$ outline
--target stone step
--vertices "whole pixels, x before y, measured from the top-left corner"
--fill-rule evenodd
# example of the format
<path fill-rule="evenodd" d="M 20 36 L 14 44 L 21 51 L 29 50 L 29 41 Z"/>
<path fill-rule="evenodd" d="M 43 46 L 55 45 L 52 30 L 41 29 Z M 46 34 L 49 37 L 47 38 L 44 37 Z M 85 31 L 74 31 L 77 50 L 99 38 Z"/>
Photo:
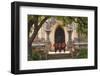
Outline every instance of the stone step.
<path fill-rule="evenodd" d="M 48 53 L 47 59 L 67 59 L 72 58 L 70 52 L 55 52 L 57 53 L 53 52 L 49 52 L 51 53 Z"/>
<path fill-rule="evenodd" d="M 50 54 L 69 54 L 71 52 L 69 51 L 64 51 L 66 52 L 60 51 L 62 52 L 56 51 L 58 52 L 51 51 L 47 53 Z"/>

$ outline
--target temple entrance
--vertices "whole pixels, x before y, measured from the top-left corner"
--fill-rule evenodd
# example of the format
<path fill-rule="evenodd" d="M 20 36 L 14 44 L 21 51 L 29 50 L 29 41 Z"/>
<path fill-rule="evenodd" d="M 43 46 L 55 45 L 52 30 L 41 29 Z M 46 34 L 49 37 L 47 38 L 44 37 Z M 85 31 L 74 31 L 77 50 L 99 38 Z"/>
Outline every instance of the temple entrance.
<path fill-rule="evenodd" d="M 54 39 L 55 37 L 55 43 L 54 45 L 55 49 L 55 53 L 57 51 L 61 52 L 62 50 L 65 51 L 66 44 L 65 43 L 65 34 L 63 29 L 59 26 L 59 27 L 56 28 L 55 34 Z"/>

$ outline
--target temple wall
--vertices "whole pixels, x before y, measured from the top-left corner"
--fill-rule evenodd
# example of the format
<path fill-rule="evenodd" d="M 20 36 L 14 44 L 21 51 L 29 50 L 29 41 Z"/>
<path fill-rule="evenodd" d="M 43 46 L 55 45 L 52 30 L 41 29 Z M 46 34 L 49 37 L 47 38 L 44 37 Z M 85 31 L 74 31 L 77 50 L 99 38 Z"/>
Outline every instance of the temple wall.
<path fill-rule="evenodd" d="M 55 32 L 57 27 L 60 26 L 61 26 L 65 33 L 65 42 L 67 45 L 68 38 L 68 34 L 66 29 L 68 29 L 66 27 L 62 27 L 62 25 L 56 24 L 51 28 L 50 36 L 49 34 L 50 41 L 52 46 L 51 47 L 52 51 L 54 49 L 53 44 L 54 46 L 54 40 L 55 42 L 54 38 Z"/>
<path fill-rule="evenodd" d="M 54 50 L 54 45 L 53 47 L 54 43 L 55 39 L 54 40 L 56 28 L 59 26 L 64 30 L 65 36 L 65 41 L 66 45 L 68 41 L 68 36 L 67 27 L 62 26 L 62 23 L 61 25 L 58 21 L 55 25 L 51 25 L 53 26 L 49 29 L 51 30 L 49 37 L 51 44 L 51 49 Z M 45 29 L 44 31 L 44 26 L 42 26 L 38 33 L 38 38 L 42 40 L 42 39 L 47 40 L 47 35 Z M 75 40 L 73 39 L 78 37 L 76 30 L 73 30 L 72 35 L 72 40 Z M 67 47 L 66 46 L 66 48 L 67 48 Z"/>

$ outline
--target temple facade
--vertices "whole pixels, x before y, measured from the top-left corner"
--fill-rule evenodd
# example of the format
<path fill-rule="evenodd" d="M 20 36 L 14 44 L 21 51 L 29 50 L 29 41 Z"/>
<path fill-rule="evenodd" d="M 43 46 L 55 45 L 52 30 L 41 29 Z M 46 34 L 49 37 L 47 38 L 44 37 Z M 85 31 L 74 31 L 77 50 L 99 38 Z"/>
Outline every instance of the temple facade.
<path fill-rule="evenodd" d="M 75 26 L 77 26 L 74 22 L 70 25 L 66 25 L 64 26 L 62 21 L 56 20 L 52 20 L 55 22 L 50 23 L 50 21 L 45 22 L 38 32 L 38 33 L 33 42 L 33 43 L 37 42 L 41 43 L 48 42 L 50 43 L 50 48 L 51 50 L 55 50 L 55 44 L 57 43 L 61 43 L 61 47 L 63 43 L 64 44 L 67 45 L 63 48 L 66 49 L 67 49 L 68 39 L 69 41 L 69 35 L 71 38 L 72 41 L 78 38 L 78 33 L 77 35 L 76 29 L 77 27 Z M 71 36 L 70 36 L 69 29 L 71 30 Z M 34 30 L 33 31 L 34 33 Z M 31 37 L 31 34 L 30 35 Z"/>

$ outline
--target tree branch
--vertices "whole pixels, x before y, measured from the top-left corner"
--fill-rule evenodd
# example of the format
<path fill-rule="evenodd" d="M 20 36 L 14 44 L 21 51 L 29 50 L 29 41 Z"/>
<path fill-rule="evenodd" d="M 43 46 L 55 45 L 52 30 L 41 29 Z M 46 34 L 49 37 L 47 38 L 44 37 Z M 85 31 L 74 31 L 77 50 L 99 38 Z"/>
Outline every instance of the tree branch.
<path fill-rule="evenodd" d="M 32 18 L 32 19 L 28 21 L 28 35 L 29 33 L 31 28 L 34 23 L 34 18 Z"/>
<path fill-rule="evenodd" d="M 38 28 L 39 30 L 44 23 L 49 17 L 50 16 L 46 16 L 40 23 L 38 26 Z"/>
<path fill-rule="evenodd" d="M 34 39 L 36 36 L 39 30 L 47 19 L 50 17 L 48 16 L 46 16 L 40 23 L 37 27 L 38 28 L 35 28 L 33 33 L 31 37 L 30 39 L 29 37 L 29 43 L 31 44 Z"/>

